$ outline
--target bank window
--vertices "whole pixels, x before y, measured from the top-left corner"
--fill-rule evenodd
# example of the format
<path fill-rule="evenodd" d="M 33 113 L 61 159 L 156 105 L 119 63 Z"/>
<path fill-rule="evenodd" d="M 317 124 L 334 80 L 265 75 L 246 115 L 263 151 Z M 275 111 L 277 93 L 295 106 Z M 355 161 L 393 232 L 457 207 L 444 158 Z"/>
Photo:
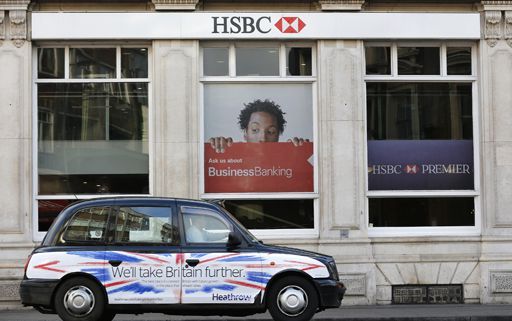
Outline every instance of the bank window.
<path fill-rule="evenodd" d="M 316 157 L 314 122 L 315 118 L 314 93 L 316 86 L 315 50 L 312 45 L 305 43 L 262 43 L 258 42 L 216 43 L 203 43 L 202 53 L 203 57 L 202 91 L 203 95 L 203 154 L 202 197 L 208 199 L 222 199 L 226 208 L 246 226 L 259 236 L 285 233 L 290 236 L 307 234 L 316 235 L 318 228 L 315 224 L 315 206 L 318 196 L 315 178 L 317 170 L 314 165 Z M 226 57 L 228 70 L 221 77 L 208 66 L 218 59 L 223 65 Z M 219 52 L 223 52 L 224 58 L 220 59 Z M 215 52 L 211 48 L 223 48 Z"/>
<path fill-rule="evenodd" d="M 439 234 L 443 231 L 440 227 L 453 228 L 445 231 L 462 231 L 473 234 L 479 225 L 477 217 L 478 189 L 477 164 L 475 157 L 478 146 L 475 142 L 475 95 L 476 77 L 472 73 L 474 44 L 424 44 L 392 43 L 385 45 L 369 43 L 366 49 L 366 86 L 367 174 L 368 215 L 370 232 L 378 234 L 385 228 L 410 228 L 401 232 L 413 232 L 415 227 L 436 227 Z M 376 52 L 383 53 L 383 48 L 389 50 L 391 73 L 377 72 Z"/>
<path fill-rule="evenodd" d="M 397 49 L 397 55 L 398 75 L 440 75 L 440 47 L 424 47 L 416 46 L 412 47 L 400 46 Z"/>
<path fill-rule="evenodd" d="M 279 47 L 268 47 L 255 47 L 243 48 L 245 47 L 236 48 L 236 76 L 279 76 Z"/>
<path fill-rule="evenodd" d="M 36 177 L 37 231 L 45 232 L 58 212 L 60 205 L 79 199 L 85 199 L 99 195 L 138 194 L 149 194 L 149 127 L 148 114 L 149 72 L 148 47 L 141 46 L 133 47 L 112 46 L 108 47 L 90 47 L 65 46 L 61 47 L 38 47 L 35 51 L 38 74 L 35 82 L 36 94 L 37 154 Z"/>

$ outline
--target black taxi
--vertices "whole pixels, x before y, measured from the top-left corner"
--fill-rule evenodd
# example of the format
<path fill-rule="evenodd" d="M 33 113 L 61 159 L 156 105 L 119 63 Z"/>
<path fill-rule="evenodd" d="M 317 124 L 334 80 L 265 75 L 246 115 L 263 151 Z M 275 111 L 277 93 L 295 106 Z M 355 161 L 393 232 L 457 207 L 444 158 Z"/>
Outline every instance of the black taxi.
<path fill-rule="evenodd" d="M 21 302 L 44 313 L 56 313 L 65 321 L 110 321 L 118 313 L 157 312 L 180 315 L 220 315 L 241 316 L 268 311 L 276 321 L 307 321 L 317 312 L 327 308 L 339 307 L 346 288 L 339 280 L 336 264 L 331 256 L 297 249 L 267 245 L 258 240 L 219 204 L 195 200 L 149 197 L 118 197 L 93 199 L 72 204 L 61 212 L 52 225 L 41 244 L 29 257 L 20 289 Z"/>

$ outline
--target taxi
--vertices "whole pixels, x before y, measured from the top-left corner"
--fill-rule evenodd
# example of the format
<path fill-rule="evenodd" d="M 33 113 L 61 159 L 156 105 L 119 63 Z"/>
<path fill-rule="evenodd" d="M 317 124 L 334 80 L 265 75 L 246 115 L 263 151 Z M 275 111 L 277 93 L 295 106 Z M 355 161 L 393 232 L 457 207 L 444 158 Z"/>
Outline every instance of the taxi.
<path fill-rule="evenodd" d="M 33 251 L 26 264 L 24 278 L 20 286 L 22 304 L 33 307 L 43 313 L 56 313 L 63 321 L 110 321 L 119 313 L 131 313 L 158 312 L 177 315 L 219 315 L 242 316 L 269 311 L 275 321 L 308 321 L 317 312 L 327 308 L 339 307 L 346 289 L 339 279 L 336 264 L 331 256 L 297 249 L 267 245 L 258 240 L 219 204 L 195 200 L 149 197 L 118 197 L 114 198 L 101 198 L 74 203 L 62 211 L 51 226 L 40 246 Z"/>

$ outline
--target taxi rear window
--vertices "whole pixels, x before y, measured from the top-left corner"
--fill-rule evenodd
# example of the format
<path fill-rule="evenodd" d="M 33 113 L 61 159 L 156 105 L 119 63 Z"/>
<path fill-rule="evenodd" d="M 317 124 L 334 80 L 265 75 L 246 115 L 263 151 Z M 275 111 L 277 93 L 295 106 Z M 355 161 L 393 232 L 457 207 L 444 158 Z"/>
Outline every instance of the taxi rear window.
<path fill-rule="evenodd" d="M 110 211 L 110 207 L 92 207 L 79 210 L 73 216 L 58 240 L 57 244 L 66 244 L 74 242 L 104 242 L 106 237 L 106 228 Z"/>

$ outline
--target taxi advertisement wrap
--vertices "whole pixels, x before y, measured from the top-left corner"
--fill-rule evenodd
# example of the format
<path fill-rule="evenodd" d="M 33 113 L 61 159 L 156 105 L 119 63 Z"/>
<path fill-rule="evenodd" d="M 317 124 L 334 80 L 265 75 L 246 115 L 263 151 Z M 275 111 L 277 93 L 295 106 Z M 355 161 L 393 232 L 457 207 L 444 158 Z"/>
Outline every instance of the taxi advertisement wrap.
<path fill-rule="evenodd" d="M 271 253 L 264 254 L 256 253 L 222 253 L 154 254 L 117 251 L 110 252 L 92 251 L 73 251 L 62 253 L 37 253 L 31 259 L 27 271 L 27 279 L 60 279 L 68 274 L 80 272 L 92 275 L 104 286 L 110 303 L 117 304 L 142 303 L 164 304 L 181 303 L 254 303 L 257 296 L 265 291 L 268 283 L 273 276 L 280 272 L 293 269 L 302 271 L 314 278 L 325 278 L 330 275 L 324 264 L 312 258 L 287 254 Z M 198 264 L 194 266 L 187 264 L 188 259 L 199 260 Z"/>

